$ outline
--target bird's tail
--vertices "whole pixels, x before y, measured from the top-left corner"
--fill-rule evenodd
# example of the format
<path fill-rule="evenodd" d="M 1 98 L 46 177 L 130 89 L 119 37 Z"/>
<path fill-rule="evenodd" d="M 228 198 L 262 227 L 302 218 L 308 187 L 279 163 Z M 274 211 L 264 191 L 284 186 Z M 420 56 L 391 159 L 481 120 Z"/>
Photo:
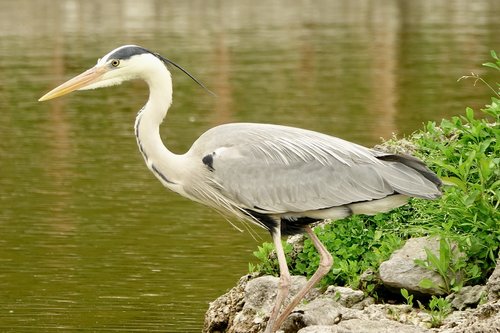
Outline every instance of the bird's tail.
<path fill-rule="evenodd" d="M 441 196 L 441 188 L 443 184 L 440 178 L 419 159 L 409 155 L 391 154 L 376 156 L 377 159 L 390 163 L 393 170 L 396 169 L 405 174 L 409 172 L 413 174 L 411 178 L 418 177 L 423 178 L 421 184 L 418 184 L 414 182 L 408 186 L 401 184 L 403 186 L 397 186 L 397 181 L 391 185 L 399 187 L 398 192 L 406 195 L 431 199 L 437 198 Z"/>

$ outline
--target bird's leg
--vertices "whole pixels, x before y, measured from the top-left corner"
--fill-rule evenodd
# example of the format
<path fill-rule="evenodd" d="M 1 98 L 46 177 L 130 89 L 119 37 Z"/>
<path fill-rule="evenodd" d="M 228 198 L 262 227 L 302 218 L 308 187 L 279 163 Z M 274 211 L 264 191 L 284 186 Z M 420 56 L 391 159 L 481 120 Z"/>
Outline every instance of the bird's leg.
<path fill-rule="evenodd" d="M 277 294 L 274 306 L 267 324 L 266 328 L 265 333 L 273 333 L 277 328 L 275 324 L 277 318 L 282 305 L 288 294 L 290 287 L 291 279 L 286 260 L 283 248 L 281 241 L 281 226 L 278 224 L 271 232 L 279 264 L 280 272 L 280 277 Z"/>
<path fill-rule="evenodd" d="M 298 292 L 292 300 L 286 307 L 275 322 L 275 330 L 279 329 L 281 325 L 292 311 L 314 285 L 320 281 L 330 270 L 333 264 L 333 258 L 331 255 L 315 234 L 311 227 L 307 226 L 306 225 L 305 230 L 310 238 L 318 252 L 320 257 L 319 267 L 303 288 Z"/>

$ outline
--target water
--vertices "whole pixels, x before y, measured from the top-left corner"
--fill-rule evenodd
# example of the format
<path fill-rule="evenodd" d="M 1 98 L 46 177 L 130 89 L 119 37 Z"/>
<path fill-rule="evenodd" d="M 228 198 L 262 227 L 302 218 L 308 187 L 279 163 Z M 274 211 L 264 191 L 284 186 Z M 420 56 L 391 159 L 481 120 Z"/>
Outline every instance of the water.
<path fill-rule="evenodd" d="M 50 89 L 94 64 L 96 59 L 119 45 L 133 43 L 154 49 L 187 69 L 219 95 L 215 99 L 174 69 L 174 105 L 161 132 L 171 151 L 184 152 L 203 131 L 218 124 L 234 121 L 270 122 L 304 127 L 332 134 L 366 145 L 373 145 L 394 132 L 404 136 L 422 127 L 423 122 L 461 114 L 466 104 L 477 108 L 488 102 L 489 92 L 483 86 L 473 87 L 471 81 L 456 82 L 457 78 L 472 71 L 486 75 L 479 64 L 488 60 L 489 49 L 498 49 L 500 3 L 496 1 L 297 1 L 185 1 L 181 2 L 143 1 L 0 1 L 0 182 L 0 332 L 101 331 L 200 332 L 208 302 L 227 291 L 245 271 L 257 245 L 268 237 L 258 229 L 256 241 L 248 232 L 240 233 L 214 212 L 165 190 L 144 166 L 133 136 L 133 119 L 148 95 L 144 83 L 135 82 L 103 90 L 76 93 L 51 102 L 37 103 L 37 99 Z"/>

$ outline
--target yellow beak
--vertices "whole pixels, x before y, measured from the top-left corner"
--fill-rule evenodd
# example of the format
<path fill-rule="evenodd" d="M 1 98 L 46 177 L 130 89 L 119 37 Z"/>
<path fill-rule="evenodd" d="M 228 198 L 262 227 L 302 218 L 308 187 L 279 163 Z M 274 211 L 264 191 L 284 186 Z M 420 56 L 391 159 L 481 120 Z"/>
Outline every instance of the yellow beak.
<path fill-rule="evenodd" d="M 65 95 L 75 90 L 83 88 L 99 80 L 103 74 L 107 72 L 107 69 L 104 67 L 98 66 L 100 67 L 95 67 L 91 68 L 77 76 L 69 80 L 57 87 L 52 90 L 40 98 L 39 101 L 44 101 Z"/>

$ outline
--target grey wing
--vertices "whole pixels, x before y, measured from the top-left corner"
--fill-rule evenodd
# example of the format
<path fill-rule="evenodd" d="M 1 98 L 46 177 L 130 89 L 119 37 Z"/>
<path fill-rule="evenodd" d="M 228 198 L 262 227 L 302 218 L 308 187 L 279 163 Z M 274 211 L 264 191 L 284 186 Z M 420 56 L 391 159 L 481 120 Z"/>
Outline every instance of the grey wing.
<path fill-rule="evenodd" d="M 252 209 L 274 213 L 299 212 L 317 210 L 383 198 L 396 193 L 425 197 L 437 196 L 439 191 L 434 184 L 412 168 L 394 161 L 384 161 L 379 159 L 383 154 L 340 139 L 315 132 L 289 127 L 259 124 L 234 124 L 218 127 L 197 141 L 196 146 L 214 182 L 218 184 L 221 194 L 244 209 Z"/>

